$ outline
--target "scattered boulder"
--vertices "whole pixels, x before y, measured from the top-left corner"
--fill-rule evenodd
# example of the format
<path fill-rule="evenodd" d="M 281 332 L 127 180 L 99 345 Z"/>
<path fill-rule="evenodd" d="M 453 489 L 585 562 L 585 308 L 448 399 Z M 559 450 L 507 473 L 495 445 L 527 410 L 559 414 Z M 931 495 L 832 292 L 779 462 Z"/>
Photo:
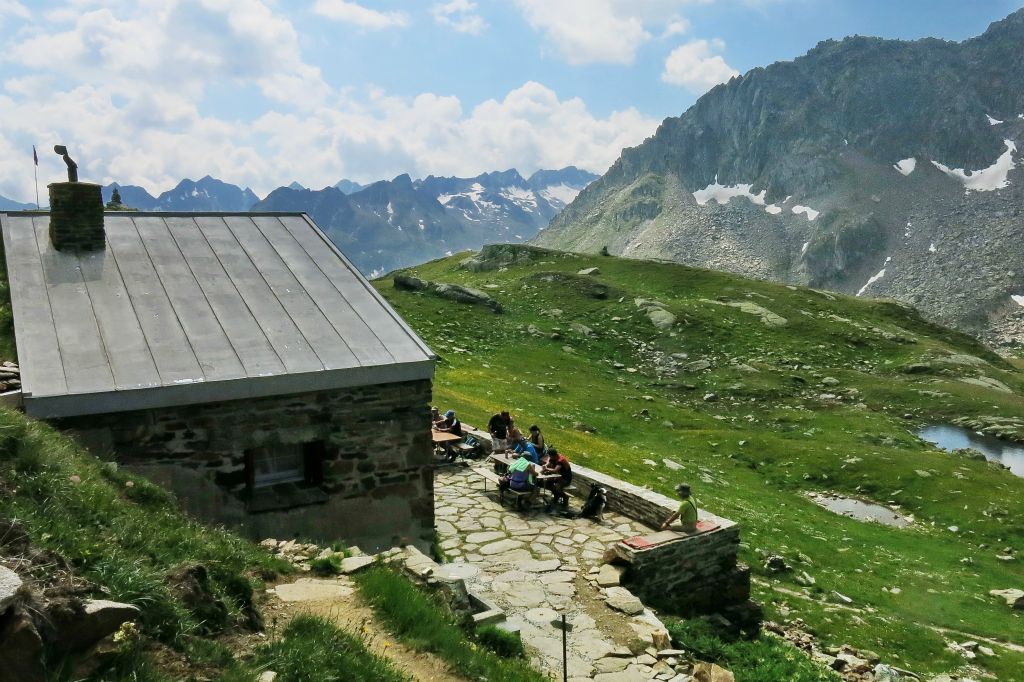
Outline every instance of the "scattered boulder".
<path fill-rule="evenodd" d="M 609 587 L 606 592 L 606 602 L 609 607 L 623 612 L 629 615 L 635 615 L 643 613 L 645 607 L 639 598 L 638 598 L 625 588 L 621 587 Z"/>
<path fill-rule="evenodd" d="M 134 605 L 104 600 L 92 600 L 84 603 L 80 612 L 53 622 L 58 633 L 55 642 L 59 648 L 65 651 L 78 651 L 87 649 L 99 641 L 118 630 L 124 623 L 137 619 L 140 613 L 139 608 Z"/>
<path fill-rule="evenodd" d="M 598 586 L 603 588 L 616 586 L 620 585 L 622 576 L 626 567 L 610 564 L 604 564 L 601 567 L 597 577 L 597 582 Z"/>
<path fill-rule="evenodd" d="M 779 555 L 773 554 L 767 557 L 764 564 L 765 569 L 773 573 L 779 573 L 786 572 L 791 570 L 791 566 L 788 565 L 783 557 Z"/>
<path fill-rule="evenodd" d="M 433 282 L 405 274 L 399 274 L 394 277 L 394 285 L 397 289 L 412 291 L 420 291 L 432 294 L 436 296 L 457 302 L 487 307 L 497 314 L 502 312 L 502 305 L 485 292 L 458 284 Z"/>
<path fill-rule="evenodd" d="M 653 325 L 659 329 L 670 329 L 675 323 L 677 318 L 674 314 L 666 310 L 658 308 L 653 308 L 647 311 L 647 315 Z"/>
<path fill-rule="evenodd" d="M 6 610 L 16 599 L 19 591 L 22 587 L 23 583 L 22 579 L 13 571 L 1 565 L 0 566 L 0 613 Z"/>
<path fill-rule="evenodd" d="M 693 682 L 735 682 L 734 675 L 729 671 L 715 664 L 706 662 L 702 662 L 695 665 L 692 675 Z"/>
<path fill-rule="evenodd" d="M 343 574 L 351 574 L 363 569 L 373 564 L 376 559 L 372 556 L 354 556 L 341 559 L 341 570 Z"/>
<path fill-rule="evenodd" d="M 1020 589 L 1005 589 L 1003 590 L 992 590 L 988 593 L 992 596 L 1003 598 L 1011 609 L 1024 609 L 1024 590 Z"/>
<path fill-rule="evenodd" d="M 574 431 L 575 430 L 588 433 L 596 433 L 596 428 L 588 425 L 582 422 L 577 422 L 573 424 Z"/>
<path fill-rule="evenodd" d="M 586 268 L 582 269 L 577 272 L 578 275 L 596 275 L 600 274 L 599 268 L 595 267 Z"/>

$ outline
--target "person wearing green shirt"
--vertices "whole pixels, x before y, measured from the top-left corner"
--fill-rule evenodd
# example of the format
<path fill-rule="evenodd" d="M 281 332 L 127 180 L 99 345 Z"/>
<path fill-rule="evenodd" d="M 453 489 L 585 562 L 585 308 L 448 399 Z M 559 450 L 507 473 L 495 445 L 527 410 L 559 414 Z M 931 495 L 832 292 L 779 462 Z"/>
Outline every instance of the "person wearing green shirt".
<path fill-rule="evenodd" d="M 691 495 L 690 485 L 682 483 L 676 487 L 676 491 L 682 501 L 678 510 L 668 517 L 661 526 L 661 530 L 666 530 L 677 518 L 682 531 L 689 533 L 696 531 L 698 513 L 695 499 Z"/>

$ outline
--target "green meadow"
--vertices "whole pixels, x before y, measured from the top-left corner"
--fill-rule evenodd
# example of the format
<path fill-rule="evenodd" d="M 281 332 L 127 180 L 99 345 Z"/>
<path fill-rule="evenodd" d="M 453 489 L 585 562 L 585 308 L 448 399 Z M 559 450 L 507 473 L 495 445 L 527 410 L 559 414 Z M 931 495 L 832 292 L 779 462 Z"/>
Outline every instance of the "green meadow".
<path fill-rule="evenodd" d="M 482 428 L 492 413 L 507 407 L 523 429 L 534 422 L 571 460 L 668 494 L 681 479 L 691 483 L 701 507 L 741 523 L 742 560 L 753 568 L 755 596 L 773 621 L 800 624 L 827 646 L 846 644 L 877 653 L 885 662 L 923 674 L 954 671 L 968 664 L 1006 680 L 1024 680 L 1024 654 L 990 643 L 996 655 L 968 661 L 947 648 L 947 642 L 982 638 L 1024 645 L 1023 617 L 988 590 L 1024 587 L 1024 480 L 986 462 L 940 451 L 916 437 L 918 427 L 962 417 L 1024 417 L 1024 373 L 965 335 L 931 324 L 905 306 L 758 281 L 672 264 L 503 246 L 484 249 L 483 267 L 467 268 L 466 253 L 401 271 L 428 281 L 463 285 L 486 293 L 502 304 L 501 315 L 479 305 L 457 303 L 430 292 L 395 289 L 392 273 L 374 284 L 438 355 L 434 404 L 456 409 L 463 421 Z M 808 498 L 808 492 L 830 492 L 895 506 L 914 523 L 903 529 L 846 518 L 823 509 Z M 763 568 L 766 554 L 780 554 L 794 570 L 776 575 Z M 659 329 L 648 314 L 654 307 L 673 315 L 675 322 Z M 977 384 L 1000 381 L 1010 392 Z M 796 581 L 804 571 L 814 579 L 810 586 Z M 576 274 L 596 266 L 597 274 Z"/>

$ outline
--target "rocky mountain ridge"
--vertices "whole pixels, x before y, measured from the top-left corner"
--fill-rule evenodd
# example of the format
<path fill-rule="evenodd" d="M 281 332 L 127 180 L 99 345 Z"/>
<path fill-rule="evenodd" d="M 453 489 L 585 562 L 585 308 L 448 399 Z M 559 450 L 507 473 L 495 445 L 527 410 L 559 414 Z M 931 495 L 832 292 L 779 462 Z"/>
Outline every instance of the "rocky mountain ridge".
<path fill-rule="evenodd" d="M 1024 228 L 1020 221 L 1024 184 L 1018 148 L 1024 141 L 1024 9 L 991 26 L 982 36 L 959 43 L 928 39 L 911 42 L 858 37 L 823 42 L 801 58 L 753 70 L 711 90 L 681 116 L 665 120 L 652 138 L 624 153 L 603 177 L 591 185 L 534 240 L 538 245 L 589 252 L 607 247 L 612 254 L 667 259 L 759 277 L 911 302 L 936 320 L 984 335 L 994 343 L 1011 346 L 1024 340 Z"/>
<path fill-rule="evenodd" d="M 596 176 L 573 166 L 556 171 L 542 170 L 525 179 L 514 169 L 466 178 L 429 176 L 415 181 L 406 174 L 346 193 L 348 180 L 320 190 L 279 188 L 253 207 L 254 211 L 306 211 L 363 273 L 376 274 L 494 242 L 523 242 L 533 237 Z"/>

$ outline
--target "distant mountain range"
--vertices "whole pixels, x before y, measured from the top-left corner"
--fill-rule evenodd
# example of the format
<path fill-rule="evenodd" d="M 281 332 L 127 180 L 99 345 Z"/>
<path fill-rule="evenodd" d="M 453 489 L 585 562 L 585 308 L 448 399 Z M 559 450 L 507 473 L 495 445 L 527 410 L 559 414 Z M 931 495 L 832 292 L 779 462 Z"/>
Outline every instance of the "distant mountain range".
<path fill-rule="evenodd" d="M 132 185 L 121 185 L 115 182 L 102 188 L 104 202 L 110 201 L 114 188 L 118 189 L 123 204 L 144 211 L 200 212 L 207 211 L 241 212 L 248 211 L 260 198 L 249 188 L 242 189 L 207 175 L 198 181 L 187 179 L 183 180 L 174 188 L 154 197 L 141 187 Z"/>
<path fill-rule="evenodd" d="M 559 170 L 540 170 L 526 179 L 515 170 L 486 173 L 473 178 L 431 177 L 414 181 L 407 175 L 365 186 L 345 180 L 332 187 L 316 190 L 280 187 L 250 209 L 254 211 L 306 211 L 363 273 L 378 274 L 463 250 L 476 249 L 486 243 L 522 242 L 531 239 L 582 189 L 598 176 L 572 167 Z"/>
<path fill-rule="evenodd" d="M 525 180 L 516 170 L 488 173 L 473 178 L 433 177 L 413 181 L 407 174 L 365 186 L 344 178 L 332 187 L 312 191 L 293 181 L 288 187 L 279 187 L 262 200 L 253 192 L 208 176 L 197 181 L 183 180 L 174 188 L 155 197 L 142 187 L 115 183 L 102 187 L 103 201 L 109 202 L 116 187 L 124 205 L 144 211 L 203 212 L 306 211 L 363 273 L 378 274 L 463 250 L 480 248 L 483 244 L 528 241 L 597 176 L 570 166 L 560 170 L 539 170 Z M 0 210 L 35 209 L 35 204 L 23 204 L 0 197 Z"/>
<path fill-rule="evenodd" d="M 38 207 L 33 203 L 28 204 L 15 201 L 0 195 L 0 211 L 9 211 L 34 210 Z"/>
<path fill-rule="evenodd" d="M 539 245 L 559 249 L 667 259 L 703 267 L 873 297 L 889 297 L 913 304 L 932 318 L 981 335 L 994 344 L 1024 345 L 1024 87 L 1024 14 L 1023 9 L 992 25 L 982 36 L 958 43 L 928 38 L 911 42 L 862 37 L 824 41 L 801 58 L 755 69 L 709 91 L 681 116 L 666 119 L 653 136 L 637 147 L 626 149 L 605 175 L 584 190 L 534 241 Z"/>

